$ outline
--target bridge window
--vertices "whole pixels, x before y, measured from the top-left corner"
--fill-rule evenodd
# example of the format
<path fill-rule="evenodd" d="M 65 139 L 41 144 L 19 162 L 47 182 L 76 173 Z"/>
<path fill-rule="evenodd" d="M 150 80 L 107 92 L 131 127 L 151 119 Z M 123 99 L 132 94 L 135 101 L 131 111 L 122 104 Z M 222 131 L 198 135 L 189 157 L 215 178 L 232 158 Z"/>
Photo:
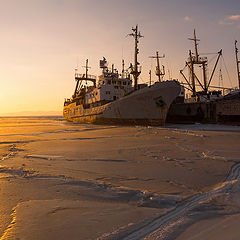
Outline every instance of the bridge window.
<path fill-rule="evenodd" d="M 118 86 L 114 86 L 115 89 L 118 89 Z"/>

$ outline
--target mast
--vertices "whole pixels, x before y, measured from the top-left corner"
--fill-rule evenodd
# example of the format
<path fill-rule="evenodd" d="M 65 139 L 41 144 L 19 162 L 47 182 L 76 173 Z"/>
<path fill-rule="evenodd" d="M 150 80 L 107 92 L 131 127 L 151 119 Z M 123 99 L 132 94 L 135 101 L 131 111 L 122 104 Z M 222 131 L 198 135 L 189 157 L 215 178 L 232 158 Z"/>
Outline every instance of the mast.
<path fill-rule="evenodd" d="M 80 86 L 83 79 L 87 79 L 88 77 L 88 68 L 90 68 L 88 65 L 88 59 L 86 59 L 86 65 L 81 67 L 87 68 L 86 69 L 85 74 L 85 77 L 84 75 L 81 77 L 80 78 L 78 72 L 77 74 L 77 69 L 75 69 L 75 80 L 77 81 L 73 97 L 76 97 L 79 91 L 79 84 Z"/>
<path fill-rule="evenodd" d="M 196 94 L 195 79 L 194 68 L 194 64 L 191 49 L 189 52 L 190 64 L 190 68 L 191 80 L 192 84 L 193 96 L 197 95 Z"/>
<path fill-rule="evenodd" d="M 149 70 L 149 79 L 150 81 L 149 86 L 151 86 L 151 70 Z"/>
<path fill-rule="evenodd" d="M 122 78 L 124 78 L 124 73 L 125 69 L 124 68 L 125 66 L 124 59 L 122 59 Z"/>
<path fill-rule="evenodd" d="M 189 51 L 189 60 L 192 84 L 193 88 L 193 93 L 194 97 L 196 95 L 196 91 L 195 82 L 196 75 L 194 71 L 194 65 L 201 65 L 202 67 L 203 80 L 203 84 L 204 85 L 200 84 L 205 94 L 207 94 L 208 90 L 210 84 L 216 68 L 220 57 L 222 55 L 222 51 L 221 49 L 218 53 L 218 58 L 215 65 L 209 81 L 207 79 L 207 61 L 208 63 L 207 57 L 200 57 L 198 51 L 198 42 L 201 40 L 196 38 L 196 31 L 194 28 L 193 38 L 190 38 L 188 39 L 194 41 L 195 55 L 194 57 L 191 51 Z M 200 81 L 197 78 L 198 82 Z"/>
<path fill-rule="evenodd" d="M 198 64 L 199 62 L 198 46 L 198 42 L 201 40 L 196 38 L 196 32 L 194 28 L 194 38 L 187 38 L 190 40 L 194 41 L 195 52 L 195 56 L 193 58 L 191 50 L 190 52 L 189 50 L 190 66 L 191 77 L 192 83 L 193 93 L 194 97 L 196 95 L 195 78 L 194 68 L 194 64 Z M 201 64 L 203 64 L 203 70 L 204 84 L 206 90 L 206 74 L 205 63 L 204 65 L 201 61 Z"/>
<path fill-rule="evenodd" d="M 160 77 L 161 77 L 160 73 L 160 69 L 159 58 L 158 52 L 157 50 L 156 55 L 157 63 L 156 74 L 158 77 L 160 83 L 161 79 Z"/>
<path fill-rule="evenodd" d="M 195 55 L 197 63 L 199 59 L 198 48 L 197 49 L 198 43 L 197 42 L 201 40 L 196 38 L 196 32 L 194 28 L 194 39 L 189 39 L 194 41 L 195 51 Z"/>
<path fill-rule="evenodd" d="M 82 67 L 86 68 L 85 77 L 88 78 L 88 70 L 90 67 L 88 65 L 88 59 L 86 59 L 86 65 Z"/>
<path fill-rule="evenodd" d="M 240 60 L 238 58 L 238 51 L 237 44 L 237 40 L 235 40 L 235 51 L 236 57 L 237 71 L 238 78 L 239 88 L 240 90 L 240 71 L 239 66 Z"/>
<path fill-rule="evenodd" d="M 133 75 L 134 81 L 134 90 L 137 90 L 138 78 L 139 74 L 140 76 L 141 70 L 137 68 L 139 64 L 137 60 L 137 56 L 139 52 L 138 46 L 139 40 L 142 36 L 143 37 L 139 31 L 138 30 L 138 25 L 136 25 L 136 28 L 132 28 L 133 33 L 127 35 L 132 36 L 133 36 L 135 40 L 135 44 L 134 61 L 134 66 L 131 65 L 131 74 Z"/>
<path fill-rule="evenodd" d="M 156 58 L 157 63 L 156 70 L 156 74 L 158 77 L 159 82 L 161 82 L 163 79 L 164 74 L 165 76 L 165 70 L 163 65 L 162 68 L 163 66 L 163 71 L 161 71 L 160 67 L 160 63 L 159 59 L 162 58 L 166 57 L 165 56 L 165 54 L 162 55 L 164 56 L 159 56 L 158 50 L 156 53 L 156 56 L 150 56 L 150 58 Z"/>
<path fill-rule="evenodd" d="M 87 81 L 91 81 L 94 85 L 95 88 L 96 86 L 96 76 L 90 75 L 88 74 L 88 70 L 90 67 L 88 65 L 88 58 L 86 61 L 86 65 L 82 67 L 86 68 L 85 73 L 86 74 L 80 74 L 76 72 L 76 69 L 75 72 L 75 79 L 77 83 L 75 88 L 74 95 L 72 96 L 76 97 L 79 93 L 81 89 L 82 83 L 85 79 L 86 83 Z"/>

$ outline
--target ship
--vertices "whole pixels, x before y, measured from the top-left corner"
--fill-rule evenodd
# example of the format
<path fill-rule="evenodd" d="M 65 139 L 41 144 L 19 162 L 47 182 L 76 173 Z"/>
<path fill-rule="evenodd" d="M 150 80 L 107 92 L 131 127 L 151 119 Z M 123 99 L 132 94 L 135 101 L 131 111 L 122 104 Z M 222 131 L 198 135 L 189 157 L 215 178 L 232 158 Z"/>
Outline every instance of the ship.
<path fill-rule="evenodd" d="M 114 68 L 114 64 L 109 70 L 107 59 L 104 56 L 100 63 L 100 67 L 102 70 L 102 74 L 97 78 L 96 76 L 88 74 L 88 60 L 86 60 L 86 70 L 84 74 L 75 73 L 75 78 L 76 84 L 74 93 L 72 97 L 64 101 L 63 115 L 67 121 L 74 122 L 78 122 L 102 124 L 118 124 L 151 125 L 164 125 L 169 107 L 174 99 L 179 95 L 181 88 L 179 82 L 175 80 L 159 81 L 149 85 L 147 84 L 138 84 L 138 78 L 141 72 L 141 68 L 138 59 L 139 50 L 138 47 L 139 40 L 142 36 L 137 25 L 129 35 L 133 37 L 135 41 L 134 64 L 130 64 L 129 68 L 125 70 L 124 61 L 122 61 L 122 71 L 120 72 Z"/>
<path fill-rule="evenodd" d="M 189 49 L 189 56 L 186 62 L 184 69 L 180 70 L 180 73 L 185 81 L 180 85 L 190 92 L 186 98 L 185 95 L 179 96 L 174 100 L 169 109 L 166 122 L 171 123 L 235 123 L 240 124 L 240 75 L 238 54 L 237 41 L 235 41 L 235 49 L 237 68 L 237 73 L 238 87 L 232 88 L 223 87 L 223 78 L 221 68 L 219 70 L 219 86 L 212 86 L 213 77 L 220 59 L 222 56 L 222 49 L 216 54 L 217 58 L 212 70 L 208 78 L 207 70 L 209 63 L 207 56 L 200 56 L 198 48 L 198 42 L 200 41 L 196 36 L 196 32 L 195 29 L 193 38 L 188 38 L 194 42 L 195 54 Z M 189 73 L 189 79 L 184 73 L 185 68 Z M 197 74 L 197 70 L 200 70 L 201 75 Z"/>

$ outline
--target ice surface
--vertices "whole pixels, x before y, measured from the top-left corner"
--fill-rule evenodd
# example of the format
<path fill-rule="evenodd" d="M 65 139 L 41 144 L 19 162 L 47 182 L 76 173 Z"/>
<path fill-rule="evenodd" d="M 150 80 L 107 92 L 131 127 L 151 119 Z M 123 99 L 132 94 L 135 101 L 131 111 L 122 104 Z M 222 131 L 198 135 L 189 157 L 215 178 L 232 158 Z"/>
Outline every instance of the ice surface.
<path fill-rule="evenodd" d="M 200 226 L 198 220 L 203 219 L 210 221 L 215 213 L 222 220 L 226 214 L 232 215 L 239 211 L 239 193 L 240 188 L 238 183 L 240 155 L 239 145 L 240 139 L 240 127 L 234 126 L 208 125 L 168 125 L 164 127 L 120 126 L 111 126 L 68 123 L 59 118 L 38 117 L 32 118 L 0 118 L 0 214 L 1 218 L 0 227 L 0 239 L 45 239 L 112 239 L 122 233 L 127 234 L 137 227 L 142 234 L 148 239 L 168 239 L 185 236 L 191 237 L 195 230 L 193 226 Z M 146 226 L 154 219 L 158 222 L 153 229 Z M 165 216 L 168 220 L 164 226 L 161 219 Z M 237 232 L 239 228 L 233 227 L 230 231 Z M 234 226 L 236 218 L 232 220 Z"/>

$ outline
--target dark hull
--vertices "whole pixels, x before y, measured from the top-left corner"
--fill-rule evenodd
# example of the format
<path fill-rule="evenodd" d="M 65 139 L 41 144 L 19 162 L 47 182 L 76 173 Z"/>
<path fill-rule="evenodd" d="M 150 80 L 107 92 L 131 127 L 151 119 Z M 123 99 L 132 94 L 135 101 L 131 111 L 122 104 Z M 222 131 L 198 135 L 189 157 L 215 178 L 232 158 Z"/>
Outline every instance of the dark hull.
<path fill-rule="evenodd" d="M 175 103 L 170 106 L 167 117 L 166 121 L 170 123 L 193 123 L 197 122 L 204 123 L 227 123 L 240 124 L 240 95 L 236 95 L 232 97 L 222 98 L 215 101 L 208 102 L 186 103 Z"/>

